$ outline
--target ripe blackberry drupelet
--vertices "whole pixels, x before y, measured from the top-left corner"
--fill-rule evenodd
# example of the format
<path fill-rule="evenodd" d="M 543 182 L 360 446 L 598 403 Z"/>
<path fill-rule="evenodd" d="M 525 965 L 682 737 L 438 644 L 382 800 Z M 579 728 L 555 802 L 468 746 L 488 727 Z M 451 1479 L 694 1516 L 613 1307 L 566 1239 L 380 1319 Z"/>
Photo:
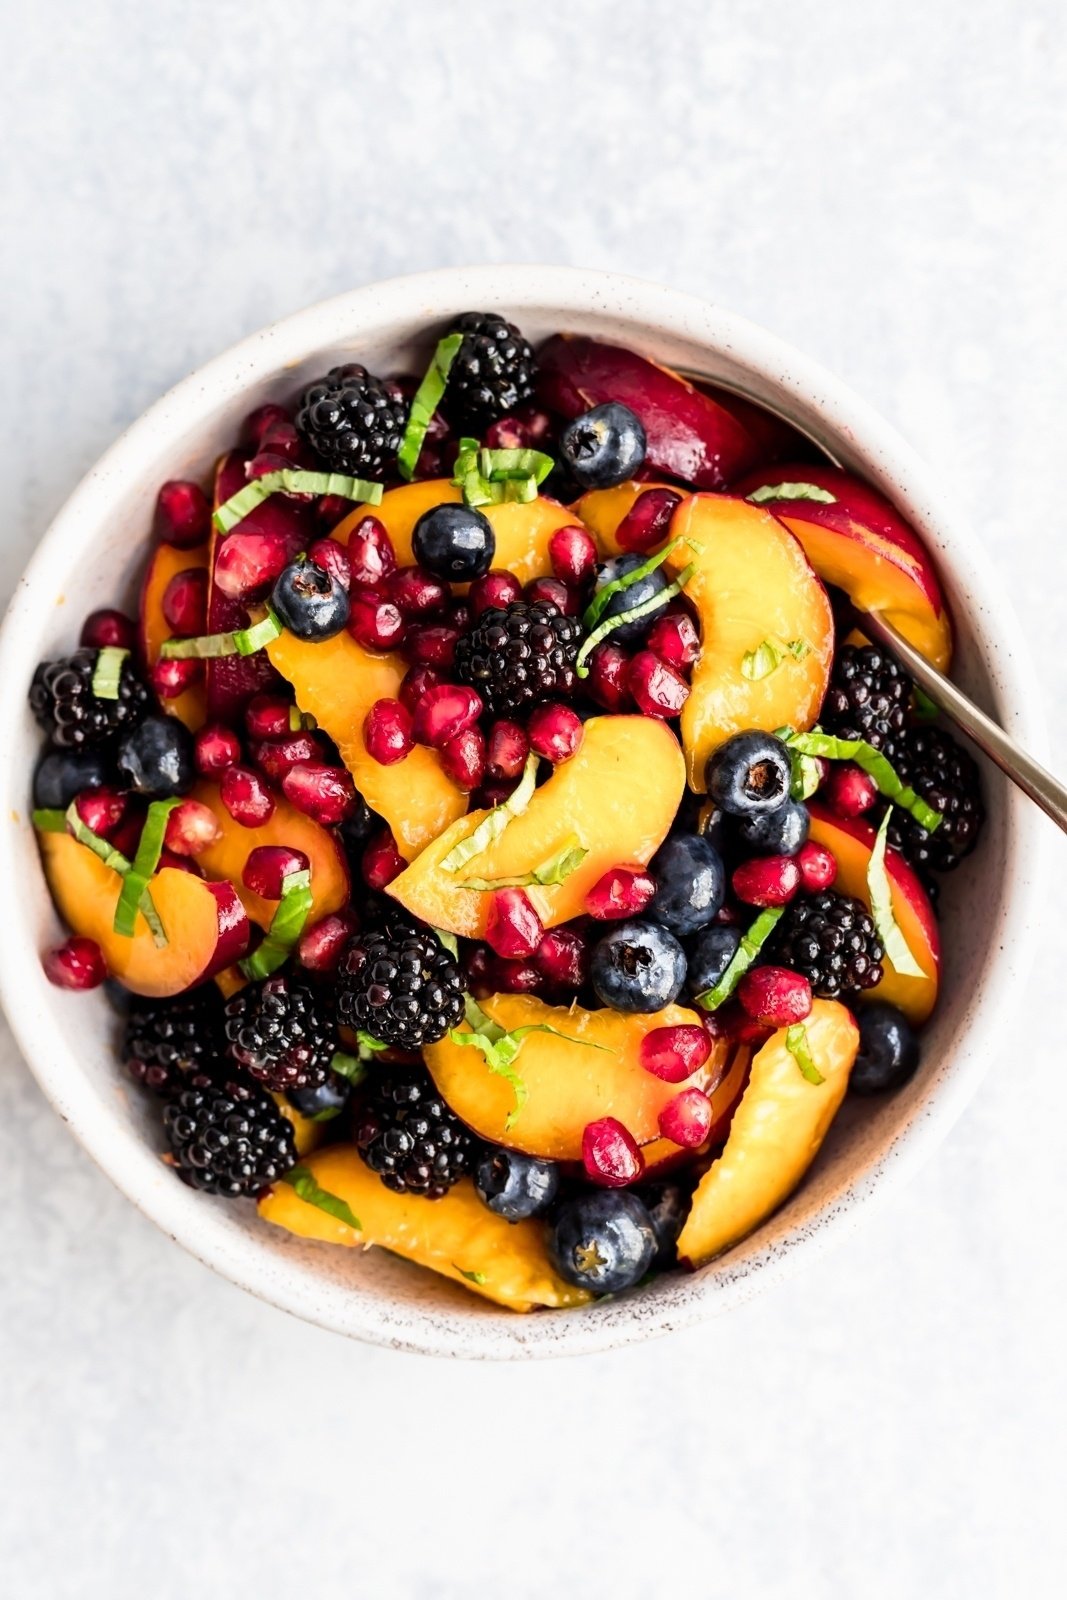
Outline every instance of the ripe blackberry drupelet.
<path fill-rule="evenodd" d="M 125 1028 L 123 1048 L 127 1069 L 134 1080 L 159 1095 L 171 1095 L 188 1086 L 204 1087 L 222 1080 L 232 1065 L 228 1059 L 222 997 L 214 984 L 209 983 L 170 999 L 156 1000 L 138 996 L 132 998 Z"/>
<path fill-rule="evenodd" d="M 331 470 L 358 477 L 380 477 L 393 466 L 407 420 L 407 404 L 389 387 L 359 364 L 349 364 L 332 368 L 324 378 L 305 389 L 295 425 L 319 457 Z"/>
<path fill-rule="evenodd" d="M 390 1190 L 436 1199 L 442 1197 L 473 1165 L 478 1144 L 470 1131 L 453 1114 L 440 1095 L 425 1067 L 420 1064 L 380 1064 L 372 1065 L 355 1118 L 355 1140 L 362 1159 Z"/>
<path fill-rule="evenodd" d="M 892 655 L 877 645 L 856 646 L 844 644 L 837 653 L 820 720 L 821 726 L 828 732 L 845 739 L 862 739 L 882 751 L 890 762 L 896 763 L 907 724 L 912 681 Z"/>
<path fill-rule="evenodd" d="M 535 363 L 532 349 L 517 327 L 495 314 L 467 312 L 456 320 L 451 331 L 463 333 L 464 339 L 451 365 L 444 400 L 444 407 L 449 417 L 456 425 L 479 435 L 492 423 L 532 396 Z"/>
<path fill-rule="evenodd" d="M 145 715 L 149 706 L 149 691 L 138 675 L 128 655 L 123 661 L 120 670 L 117 699 L 101 698 L 93 693 L 92 684 L 99 651 L 83 647 L 67 658 L 41 663 L 35 672 L 29 695 L 30 706 L 37 721 L 56 746 L 65 749 L 82 749 L 101 745 L 115 735 L 133 728 Z"/>
<path fill-rule="evenodd" d="M 463 1017 L 463 987 L 459 968 L 431 931 L 421 930 L 394 916 L 379 927 L 358 933 L 345 948 L 337 973 L 337 1013 L 340 1024 L 366 1031 L 385 1044 L 412 1051 L 440 1039 Z"/>
<path fill-rule="evenodd" d="M 553 602 L 540 601 L 531 605 L 520 601 L 503 608 L 488 608 L 477 620 L 474 626 L 456 642 L 455 667 L 457 678 L 477 689 L 491 715 L 509 717 L 542 700 L 571 696 L 576 684 L 574 665 L 582 635 L 579 620 L 564 615 Z"/>
<path fill-rule="evenodd" d="M 943 815 L 942 823 L 930 833 L 914 817 L 893 807 L 888 833 L 889 842 L 922 872 L 953 870 L 974 848 L 985 817 L 978 772 L 974 760 L 945 729 L 922 725 L 908 729 L 899 758 L 899 774 L 928 804 Z"/>
<path fill-rule="evenodd" d="M 884 949 L 872 918 L 862 902 L 831 889 L 814 895 L 797 897 L 788 907 L 767 947 L 768 959 L 802 974 L 809 981 L 814 995 L 827 999 L 845 999 L 877 984 L 883 975 Z"/>
<path fill-rule="evenodd" d="M 184 1089 L 164 1107 L 164 1130 L 183 1180 L 198 1189 L 230 1198 L 254 1196 L 288 1172 L 297 1161 L 292 1125 L 266 1093 L 259 1089 L 245 1090 L 239 1099 L 228 1089 L 210 1087 Z"/>
<path fill-rule="evenodd" d="M 338 1046 L 335 1022 L 322 991 L 294 974 L 276 973 L 267 979 L 250 985 L 233 996 L 225 1007 L 225 1026 L 231 1057 L 269 1089 L 282 1092 L 318 1085 L 325 1079 Z"/>

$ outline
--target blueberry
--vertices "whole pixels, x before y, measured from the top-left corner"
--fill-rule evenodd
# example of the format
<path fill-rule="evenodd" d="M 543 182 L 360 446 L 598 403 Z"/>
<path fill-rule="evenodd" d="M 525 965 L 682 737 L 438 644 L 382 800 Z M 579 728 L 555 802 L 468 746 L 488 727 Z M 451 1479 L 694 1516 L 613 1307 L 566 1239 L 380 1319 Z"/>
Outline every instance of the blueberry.
<path fill-rule="evenodd" d="M 80 792 L 109 784 L 111 775 L 108 759 L 97 750 L 53 751 L 45 755 L 36 770 L 33 782 L 34 806 L 45 809 L 66 809 Z"/>
<path fill-rule="evenodd" d="M 789 798 L 791 763 L 788 747 L 772 735 L 756 729 L 735 734 L 724 742 L 709 758 L 706 769 L 707 790 L 713 801 L 725 811 L 738 816 L 746 816 L 775 811 Z"/>
<path fill-rule="evenodd" d="M 648 908 L 648 914 L 674 934 L 681 937 L 694 933 L 712 921 L 724 903 L 726 891 L 726 876 L 721 856 L 709 840 L 698 834 L 680 834 L 669 837 L 652 861 L 649 869 L 657 884 L 657 891 Z"/>
<path fill-rule="evenodd" d="M 486 516 L 478 510 L 460 504 L 446 503 L 432 508 L 420 516 L 415 525 L 412 537 L 412 546 L 416 561 L 438 577 L 457 583 L 472 581 L 485 575 L 491 568 L 496 546 L 495 533 Z"/>
<path fill-rule="evenodd" d="M 516 1222 L 542 1213 L 554 1202 L 559 1188 L 559 1168 L 554 1164 L 504 1147 L 492 1147 L 486 1149 L 478 1161 L 473 1174 L 474 1188 L 488 1209 L 510 1222 Z"/>
<path fill-rule="evenodd" d="M 723 976 L 740 946 L 741 934 L 738 928 L 726 925 L 714 925 L 704 930 L 695 941 L 689 956 L 686 986 L 689 993 L 694 997 L 714 988 Z"/>
<path fill-rule="evenodd" d="M 664 1184 L 636 1191 L 648 1211 L 656 1237 L 656 1253 L 652 1263 L 653 1270 L 661 1271 L 677 1265 L 676 1244 L 689 1212 L 691 1202 L 688 1194 L 678 1184 Z"/>
<path fill-rule="evenodd" d="M 808 838 L 810 819 L 807 809 L 803 804 L 788 799 L 774 811 L 753 813 L 740 820 L 737 831 L 740 839 L 750 850 L 758 854 L 792 856 L 796 855 Z"/>
<path fill-rule="evenodd" d="M 600 618 L 617 616 L 639 606 L 662 592 L 668 586 L 668 580 L 661 567 L 656 569 L 626 587 L 612 594 Z M 637 554 L 629 554 L 608 560 L 598 570 L 596 589 L 601 590 L 608 584 L 632 572 L 646 561 L 647 557 Z M 658 613 L 654 611 L 645 616 L 620 626 L 611 635 L 612 641 L 621 644 L 635 643 L 643 637 Z"/>
<path fill-rule="evenodd" d="M 655 1012 L 674 1001 L 680 991 L 686 975 L 685 954 L 677 938 L 653 922 L 634 920 L 617 924 L 599 940 L 592 952 L 590 974 L 592 985 L 602 1004 L 621 1012 Z"/>
<path fill-rule="evenodd" d="M 287 1097 L 295 1109 L 304 1117 L 323 1122 L 331 1120 L 344 1110 L 349 1100 L 351 1086 L 347 1080 L 336 1073 L 330 1072 L 321 1083 L 303 1088 L 289 1091 Z"/>
<path fill-rule="evenodd" d="M 272 592 L 272 606 L 286 629 L 302 641 L 317 642 L 334 637 L 344 629 L 349 617 L 349 596 L 338 579 L 310 560 L 291 564 L 279 575 Z"/>
<path fill-rule="evenodd" d="M 901 1011 L 887 1002 L 873 1001 L 859 1008 L 856 1013 L 860 1036 L 859 1050 L 851 1072 L 849 1089 L 864 1096 L 898 1088 L 913 1076 L 919 1063 L 919 1043 L 911 1024 Z"/>
<path fill-rule="evenodd" d="M 549 1254 L 560 1276 L 569 1283 L 600 1294 L 615 1293 L 631 1287 L 647 1274 L 657 1249 L 656 1233 L 646 1207 L 636 1195 L 620 1190 L 585 1193 L 561 1204 L 548 1239 Z"/>
<path fill-rule="evenodd" d="M 170 716 L 149 716 L 120 742 L 117 750 L 116 763 L 124 785 L 141 794 L 156 798 L 183 794 L 191 788 L 195 778 L 192 737 L 182 723 Z"/>
<path fill-rule="evenodd" d="M 597 406 L 570 422 L 559 436 L 559 453 L 575 481 L 584 488 L 605 488 L 621 483 L 635 474 L 644 462 L 647 446 L 645 430 L 639 418 L 631 409 L 617 401 Z"/>

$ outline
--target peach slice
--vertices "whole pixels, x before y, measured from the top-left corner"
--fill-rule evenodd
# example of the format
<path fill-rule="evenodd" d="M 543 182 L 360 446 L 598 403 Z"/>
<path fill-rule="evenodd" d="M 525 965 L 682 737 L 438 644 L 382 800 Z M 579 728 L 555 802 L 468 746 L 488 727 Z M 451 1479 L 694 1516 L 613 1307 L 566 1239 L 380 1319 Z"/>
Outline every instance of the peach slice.
<path fill-rule="evenodd" d="M 263 845 L 284 845 L 303 852 L 310 862 L 312 902 L 308 917 L 309 925 L 348 904 L 350 886 L 348 869 L 343 849 L 335 835 L 293 807 L 283 796 L 275 796 L 275 809 L 269 821 L 253 829 L 236 823 L 222 802 L 217 784 L 202 779 L 191 792 L 190 798 L 208 806 L 222 830 L 222 837 L 197 856 L 197 864 L 208 878 L 232 883 L 250 920 L 266 931 L 277 908 L 277 902 L 267 900 L 243 886 L 242 872 L 251 850 Z"/>
<path fill-rule="evenodd" d="M 249 940 L 249 923 L 239 898 L 230 883 L 211 883 L 187 871 L 165 867 L 150 880 L 151 896 L 170 942 L 158 948 L 142 915 L 138 912 L 134 936 L 126 937 L 113 932 L 114 916 L 123 878 L 67 833 L 40 832 L 38 836 L 46 877 L 58 912 L 76 933 L 94 939 L 103 951 L 110 974 L 134 993 L 154 997 L 172 996 L 208 979 L 244 954 Z"/>
<path fill-rule="evenodd" d="M 152 554 L 142 585 L 139 608 L 139 632 L 141 649 L 146 667 L 150 670 L 159 659 L 163 642 L 171 636 L 172 631 L 163 614 L 163 596 L 173 576 L 191 569 L 208 569 L 209 544 L 183 549 L 161 542 Z M 165 710 L 177 717 L 194 733 L 205 723 L 207 712 L 207 697 L 204 683 L 197 683 L 165 703 Z"/>
<path fill-rule="evenodd" d="M 787 1029 L 778 1030 L 755 1055 L 747 1087 L 735 1112 L 723 1152 L 700 1181 L 677 1246 L 681 1263 L 696 1268 L 750 1233 L 786 1200 L 807 1172 L 842 1102 L 858 1046 L 858 1029 L 846 1006 L 817 999 L 804 1026 L 808 1050 L 824 1081 L 814 1084 L 803 1074 L 786 1041 Z"/>
<path fill-rule="evenodd" d="M 947 669 L 952 653 L 951 626 L 932 559 L 913 529 L 905 523 L 888 500 L 852 476 L 836 468 L 799 464 L 754 472 L 736 486 L 736 493 L 745 495 L 786 484 L 810 484 L 834 497 L 832 503 L 809 499 L 777 499 L 764 502 L 800 540 L 815 571 L 823 580 L 846 591 L 860 610 L 881 614 L 942 672 Z"/>
<path fill-rule="evenodd" d="M 548 1260 L 544 1224 L 534 1219 L 511 1224 L 487 1209 L 479 1200 L 469 1179 L 464 1179 L 439 1200 L 396 1194 L 386 1188 L 351 1146 L 337 1145 L 312 1153 L 303 1164 L 321 1190 L 344 1202 L 360 1226 L 356 1228 L 300 1197 L 290 1183 L 277 1183 L 259 1200 L 259 1214 L 266 1220 L 298 1236 L 353 1247 L 374 1244 L 434 1271 L 513 1311 L 525 1312 L 540 1307 L 562 1308 L 587 1303 L 592 1296 L 560 1280 Z"/>
<path fill-rule="evenodd" d="M 816 720 L 826 691 L 834 647 L 833 617 L 825 590 L 812 571 L 798 542 L 771 513 L 732 497 L 703 494 L 685 497 L 672 518 L 670 535 L 684 539 L 664 565 L 673 576 L 693 561 L 697 569 L 684 592 L 697 611 L 702 637 L 702 655 L 693 670 L 690 695 L 682 709 L 680 726 L 692 790 L 704 792 L 707 757 L 729 736 L 744 729 L 810 728 Z M 768 641 L 781 659 L 762 677 L 745 676 L 746 659 Z"/>
<path fill-rule="evenodd" d="M 882 981 L 865 996 L 895 1004 L 918 1026 L 930 1016 L 936 1002 L 939 987 L 940 941 L 936 919 L 923 885 L 913 869 L 897 851 L 887 848 L 884 862 L 890 885 L 893 915 L 914 958 L 925 974 L 922 978 L 896 973 L 887 957 Z M 811 840 L 830 850 L 839 865 L 834 887 L 871 907 L 866 873 L 876 838 L 875 828 L 861 819 L 844 820 L 832 814 L 816 800 L 809 802 Z"/>
<path fill-rule="evenodd" d="M 588 851 L 580 865 L 557 886 L 530 886 L 525 891 L 546 928 L 582 915 L 586 894 L 611 865 L 647 864 L 669 831 L 685 786 L 684 762 L 675 736 L 663 722 L 635 716 L 595 717 L 585 724 L 583 739 L 575 755 L 558 766 L 545 784 L 535 792 L 526 810 L 514 818 L 489 848 L 454 873 L 440 866 L 453 847 L 472 833 L 489 812 L 475 811 L 457 821 L 429 845 L 388 887 L 388 893 L 415 915 L 437 927 L 474 939 L 485 935 L 490 895 L 463 887 L 465 877 L 489 881 L 526 875 L 573 843 Z M 410 758 L 388 771 L 402 772 Z"/>

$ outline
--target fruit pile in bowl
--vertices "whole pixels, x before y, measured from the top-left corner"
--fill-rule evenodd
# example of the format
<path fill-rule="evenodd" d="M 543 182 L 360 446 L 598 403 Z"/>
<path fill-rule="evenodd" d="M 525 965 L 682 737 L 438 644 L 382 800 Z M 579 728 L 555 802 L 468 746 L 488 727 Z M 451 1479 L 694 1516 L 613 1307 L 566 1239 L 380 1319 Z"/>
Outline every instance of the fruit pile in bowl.
<path fill-rule="evenodd" d="M 48 742 L 33 776 L 34 825 L 52 898 L 72 935 L 42 958 L 51 981 L 71 991 L 107 984 L 121 1013 L 124 1069 L 158 1105 L 162 1155 L 179 1179 L 222 1200 L 256 1204 L 264 1223 L 337 1246 L 382 1246 L 513 1310 L 573 1306 L 712 1259 L 756 1229 L 801 1183 L 846 1095 L 886 1094 L 914 1074 L 940 979 L 937 881 L 975 848 L 983 818 L 976 768 L 891 656 L 863 636 L 864 613 L 878 610 L 942 670 L 951 659 L 950 624 L 929 554 L 890 504 L 764 411 L 607 342 L 560 333 L 535 350 L 507 320 L 472 312 L 428 333 L 424 376 L 376 376 L 351 363 L 251 413 L 208 485 L 176 479 L 161 485 L 136 620 L 115 609 L 89 614 L 73 653 L 38 666 L 29 700 Z"/>

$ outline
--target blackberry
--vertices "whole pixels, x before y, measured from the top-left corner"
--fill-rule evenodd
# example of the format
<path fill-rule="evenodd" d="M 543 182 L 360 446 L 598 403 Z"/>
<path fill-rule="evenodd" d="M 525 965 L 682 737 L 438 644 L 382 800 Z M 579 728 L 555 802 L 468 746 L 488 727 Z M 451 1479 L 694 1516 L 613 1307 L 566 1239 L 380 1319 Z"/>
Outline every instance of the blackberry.
<path fill-rule="evenodd" d="M 535 364 L 532 348 L 519 329 L 496 314 L 469 312 L 457 317 L 451 331 L 463 333 L 464 339 L 450 367 L 443 405 L 451 421 L 459 427 L 480 436 L 488 426 L 532 396 Z"/>
<path fill-rule="evenodd" d="M 893 807 L 888 832 L 889 841 L 925 876 L 931 869 L 942 872 L 954 869 L 975 847 L 984 818 L 978 769 L 972 758 L 946 730 L 924 724 L 908 729 L 899 759 L 899 775 L 932 807 L 942 814 L 943 821 L 930 833 L 913 816 Z"/>
<path fill-rule="evenodd" d="M 439 1199 L 472 1167 L 478 1148 L 473 1134 L 448 1108 L 423 1064 L 379 1064 L 372 1068 L 355 1118 L 355 1141 L 362 1159 L 391 1191 Z"/>
<path fill-rule="evenodd" d="M 262 982 L 250 984 L 231 998 L 225 1008 L 225 1029 L 232 1058 L 269 1089 L 285 1092 L 317 1085 L 325 1080 L 338 1045 L 335 1024 L 321 992 L 306 980 L 293 974 L 276 973 Z"/>
<path fill-rule="evenodd" d="M 123 1047 L 127 1069 L 135 1081 L 159 1095 L 170 1095 L 188 1086 L 204 1087 L 219 1081 L 228 1065 L 222 997 L 212 982 L 170 999 L 156 1000 L 133 996 L 125 1027 Z"/>
<path fill-rule="evenodd" d="M 463 1017 L 463 987 L 459 968 L 431 931 L 418 929 L 395 916 L 379 927 L 360 932 L 349 942 L 340 960 L 337 976 L 337 1013 L 340 1024 L 367 1031 L 383 1043 L 406 1050 L 417 1050 L 424 1044 L 438 1041 Z"/>
<path fill-rule="evenodd" d="M 289 1171 L 297 1160 L 292 1125 L 265 1091 L 250 1088 L 238 1097 L 226 1087 L 185 1088 L 165 1106 L 163 1116 L 165 1132 L 182 1179 L 197 1189 L 231 1198 L 254 1196 Z"/>
<path fill-rule="evenodd" d="M 382 477 L 393 465 L 406 424 L 407 407 L 394 388 L 368 372 L 361 364 L 349 364 L 332 368 L 324 378 L 306 388 L 295 421 L 299 431 L 330 470 L 358 477 Z"/>
<path fill-rule="evenodd" d="M 768 958 L 807 977 L 814 994 L 825 999 L 847 998 L 876 985 L 883 976 L 884 949 L 871 916 L 862 902 L 831 889 L 814 895 L 797 897 L 787 908 L 768 946 Z"/>
<path fill-rule="evenodd" d="M 862 739 L 882 751 L 890 762 L 896 763 L 907 724 L 912 680 L 892 655 L 877 645 L 856 646 L 844 644 L 837 653 L 819 723 L 826 731 L 844 739 Z"/>
<path fill-rule="evenodd" d="M 457 677 L 477 690 L 492 716 L 509 716 L 540 701 L 573 694 L 576 681 L 574 666 L 582 631 L 577 619 L 564 615 L 553 602 L 541 601 L 533 603 L 516 602 L 504 608 L 491 607 L 482 613 L 470 631 L 460 636 L 455 649 L 455 669 Z"/>
<path fill-rule="evenodd" d="M 92 683 L 99 651 L 84 647 L 69 657 L 41 663 L 34 674 L 29 694 L 29 702 L 35 718 L 56 746 L 62 749 L 82 749 L 97 746 L 138 724 L 149 708 L 149 692 L 127 656 L 121 664 L 117 698 L 102 698 L 93 693 Z"/>

